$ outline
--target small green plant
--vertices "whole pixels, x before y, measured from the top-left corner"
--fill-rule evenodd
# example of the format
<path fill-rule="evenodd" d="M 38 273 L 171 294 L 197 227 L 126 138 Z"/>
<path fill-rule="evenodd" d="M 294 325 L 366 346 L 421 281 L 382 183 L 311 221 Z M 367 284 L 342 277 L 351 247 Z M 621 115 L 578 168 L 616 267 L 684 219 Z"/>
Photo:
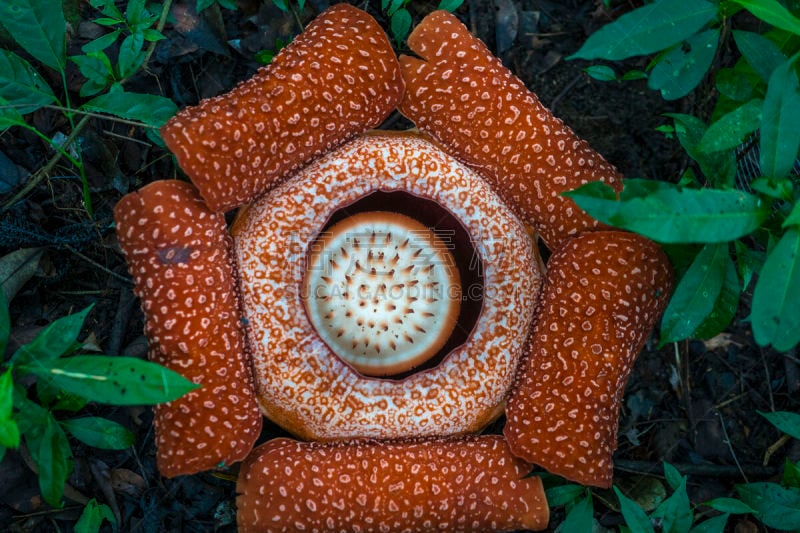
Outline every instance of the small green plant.
<path fill-rule="evenodd" d="M 571 58 L 616 61 L 635 56 L 654 55 L 646 71 L 629 71 L 618 77 L 611 65 L 593 65 L 586 70 L 596 79 L 620 81 L 647 77 L 648 85 L 670 101 L 688 95 L 711 71 L 719 96 L 709 122 L 691 115 L 669 114 L 674 125 L 661 129 L 675 135 L 694 164 L 676 184 L 628 178 L 620 196 L 603 183 L 591 183 L 567 194 L 582 208 L 602 222 L 639 233 L 663 244 L 672 258 L 680 278 L 661 323 L 661 344 L 688 338 L 710 338 L 724 329 L 734 319 L 742 292 L 748 290 L 755 278 L 749 319 L 757 344 L 785 352 L 800 343 L 800 313 L 796 312 L 800 294 L 800 178 L 796 169 L 800 140 L 800 83 L 797 72 L 800 55 L 800 23 L 798 2 L 770 0 L 738 0 L 708 1 L 656 0 L 626 14 L 594 33 Z M 737 151 L 745 142 L 757 147 L 758 176 L 737 177 Z M 731 37 L 741 56 L 734 66 L 712 69 L 721 45 Z M 743 9 L 763 21 L 768 29 L 764 34 L 736 29 L 737 16 Z"/>
<path fill-rule="evenodd" d="M 109 27 L 112 31 L 83 46 L 84 55 L 66 57 L 66 21 L 60 6 L 47 0 L 7 0 L 0 3 L 0 22 L 20 47 L 43 66 L 59 74 L 63 86 L 57 89 L 51 88 L 37 68 L 12 50 L 0 49 L 0 132 L 13 127 L 25 128 L 44 140 L 58 155 L 40 170 L 15 197 L 4 205 L 8 208 L 30 191 L 46 176 L 60 158 L 66 159 L 76 168 L 82 184 L 84 209 L 93 217 L 93 211 L 88 182 L 80 152 L 75 141 L 93 113 L 106 113 L 145 127 L 154 140 L 158 140 L 155 130 L 178 110 L 170 99 L 155 95 L 126 92 L 123 84 L 146 64 L 155 43 L 164 37 L 154 25 L 163 26 L 171 2 L 148 9 L 144 0 L 128 0 L 125 12 L 121 12 L 113 0 L 92 0 L 91 5 L 99 10 L 95 23 Z M 26 120 L 26 116 L 46 105 L 60 110 L 68 120 L 71 132 L 65 141 L 49 138 Z M 81 88 L 80 96 L 93 98 L 76 107 L 67 89 L 67 59 L 75 63 L 87 80 Z M 115 65 L 104 51 L 121 39 Z"/>
<path fill-rule="evenodd" d="M 667 496 L 658 480 L 655 486 L 644 484 L 653 493 L 644 495 L 643 499 L 649 502 L 651 509 L 649 513 L 638 503 L 618 487 L 612 487 L 619 503 L 616 509 L 622 514 L 626 527 L 620 530 L 632 533 L 723 533 L 731 514 L 750 514 L 767 526 L 778 530 L 793 531 L 800 529 L 800 462 L 794 463 L 787 460 L 781 482 L 756 482 L 737 485 L 735 490 L 739 498 L 724 497 L 705 502 L 697 506 L 692 505 L 687 494 L 687 477 L 682 475 L 673 465 L 664 462 L 664 477 L 671 493 Z M 593 492 L 577 484 L 555 484 L 546 491 L 548 502 L 551 507 L 565 507 L 566 517 L 561 527 L 561 531 L 593 531 Z M 794 438 L 800 438 L 800 415 L 787 412 L 761 413 L 779 429 Z M 607 502 L 608 506 L 614 507 L 613 503 Z M 546 481 L 555 481 L 547 477 Z"/>
<path fill-rule="evenodd" d="M 412 23 L 412 17 L 407 7 L 411 0 L 381 0 L 381 9 L 386 15 L 390 17 L 390 26 L 391 34 L 399 47 L 409 34 Z M 440 0 L 437 9 L 453 12 L 461 6 L 464 0 Z"/>
<path fill-rule="evenodd" d="M 72 468 L 72 450 L 68 435 L 89 446 L 105 449 L 125 449 L 133 443 L 133 435 L 120 424 L 101 417 L 76 415 L 90 402 L 118 405 L 149 405 L 173 400 L 198 387 L 178 374 L 157 364 L 130 357 L 79 354 L 82 347 L 77 338 L 91 307 L 78 313 L 66 316 L 51 323 L 31 342 L 20 347 L 8 358 L 3 357 L 0 366 L 0 462 L 9 448 L 17 448 L 24 442 L 37 469 L 40 489 L 45 500 L 54 507 L 61 507 L 64 487 Z M 0 288 L 0 354 L 4 354 L 11 330 L 8 308 Z M 22 385 L 32 376 L 36 384 L 27 389 Z"/>

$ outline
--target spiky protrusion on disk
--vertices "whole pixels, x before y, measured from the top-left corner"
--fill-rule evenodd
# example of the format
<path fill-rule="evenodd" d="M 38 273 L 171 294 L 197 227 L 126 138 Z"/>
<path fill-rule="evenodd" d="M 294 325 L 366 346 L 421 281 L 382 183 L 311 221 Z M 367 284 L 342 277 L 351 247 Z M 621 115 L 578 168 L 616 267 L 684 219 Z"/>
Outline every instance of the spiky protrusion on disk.
<path fill-rule="evenodd" d="M 337 223 L 319 237 L 311 249 L 305 281 L 305 303 L 311 320 L 320 335 L 336 354 L 364 375 L 383 376 L 405 372 L 428 360 L 444 346 L 453 330 L 459 314 L 461 293 L 459 274 L 452 255 L 436 233 L 410 217 L 391 212 L 366 212 L 351 216 Z"/>
<path fill-rule="evenodd" d="M 672 287 L 671 266 L 665 254 L 655 243 L 638 235 L 616 231 L 586 233 L 573 239 L 551 256 L 539 308 L 539 318 L 532 333 L 530 349 L 506 408 L 507 422 L 504 433 L 514 454 L 561 476 L 586 485 L 610 488 L 612 479 L 612 456 L 617 444 L 617 432 L 620 403 L 629 373 L 650 332 L 666 306 Z"/>
<path fill-rule="evenodd" d="M 237 484 L 237 523 L 242 533 L 290 531 L 428 532 L 433 531 L 464 532 L 498 532 L 520 530 L 540 530 L 548 527 L 549 511 L 541 480 L 537 477 L 526 477 L 531 467 L 510 453 L 506 444 L 500 436 L 482 436 L 456 439 L 398 442 L 358 442 L 347 444 L 302 443 L 286 439 L 276 439 L 258 447 L 243 465 Z"/>

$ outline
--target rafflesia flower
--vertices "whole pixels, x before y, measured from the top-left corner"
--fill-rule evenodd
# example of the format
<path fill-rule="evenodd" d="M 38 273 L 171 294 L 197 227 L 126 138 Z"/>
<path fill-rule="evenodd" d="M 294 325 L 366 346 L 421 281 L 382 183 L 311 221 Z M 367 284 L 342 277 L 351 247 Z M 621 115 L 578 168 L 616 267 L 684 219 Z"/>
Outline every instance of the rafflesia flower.
<path fill-rule="evenodd" d="M 156 409 L 158 467 L 164 476 L 192 473 L 245 459 L 239 476 L 238 520 L 241 530 L 504 530 L 546 528 L 549 512 L 539 477 L 527 475 L 533 464 L 583 484 L 610 487 L 619 403 L 630 368 L 662 309 L 672 286 L 669 265 L 659 247 L 639 236 L 603 228 L 560 193 L 599 179 L 620 190 L 619 173 L 551 113 L 451 14 L 437 11 L 424 19 L 407 40 L 416 57 L 396 57 L 383 31 L 366 13 L 343 3 L 324 12 L 268 66 L 228 93 L 181 111 L 162 128 L 163 138 L 192 182 L 157 181 L 123 198 L 116 208 L 117 231 L 145 314 L 152 358 L 203 385 L 200 389 Z M 263 414 L 304 442 L 276 438 L 254 449 Z M 374 130 L 395 108 L 413 121 L 419 130 L 389 133 Z M 474 435 L 505 412 L 504 435 Z M 545 273 L 537 248 L 537 234 L 552 252 Z M 223 213 L 240 208 L 229 229 Z"/>

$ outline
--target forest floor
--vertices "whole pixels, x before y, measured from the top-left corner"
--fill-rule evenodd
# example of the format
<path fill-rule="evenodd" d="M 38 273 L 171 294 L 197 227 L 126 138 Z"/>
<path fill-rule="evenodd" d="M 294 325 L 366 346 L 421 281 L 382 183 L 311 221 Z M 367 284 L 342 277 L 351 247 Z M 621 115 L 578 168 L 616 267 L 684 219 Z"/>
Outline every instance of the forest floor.
<path fill-rule="evenodd" d="M 175 177 L 177 170 L 167 151 L 153 144 L 139 127 L 95 117 L 81 134 L 79 143 L 88 174 L 94 217 L 83 207 L 81 183 L 68 163 L 60 162 L 41 183 L 13 204 L 6 203 L 53 154 L 39 137 L 17 127 L 0 134 L 0 171 L 8 187 L 0 202 L 0 255 L 27 248 L 30 276 L 10 303 L 12 335 L 9 355 L 55 319 L 94 304 L 83 333 L 103 353 L 146 357 L 142 317 L 113 229 L 112 209 L 121 196 L 154 180 Z M 657 495 L 665 460 L 689 476 L 688 492 L 692 503 L 730 495 L 735 483 L 776 479 L 786 458 L 800 460 L 800 442 L 779 442 L 781 434 L 756 412 L 785 409 L 800 389 L 797 359 L 757 347 L 745 319 L 748 305 L 746 297 L 731 328 L 711 340 L 678 343 L 658 349 L 652 340 L 637 361 L 627 385 L 620 422 L 615 484 Z M 466 2 L 456 13 L 550 109 L 627 176 L 676 182 L 690 163 L 677 140 L 655 129 L 670 122 L 663 114 L 676 111 L 706 117 L 715 101 L 712 86 L 702 86 L 684 99 L 667 103 L 642 80 L 622 83 L 595 81 L 584 72 L 587 62 L 567 60 L 593 31 L 636 4 L 616 1 L 610 11 L 598 1 L 474 0 Z M 92 498 L 109 505 L 120 522 L 120 531 L 235 531 L 234 489 L 235 469 L 170 479 L 161 478 L 156 471 L 151 409 L 90 405 L 85 412 L 117 420 L 136 435 L 135 445 L 123 451 L 101 450 L 73 443 L 75 467 L 62 509 L 52 509 L 42 500 L 26 449 L 10 451 L 0 465 L 0 524 L 11 531 L 71 531 L 85 503 Z M 131 80 L 127 89 L 164 95 L 182 107 L 225 91 L 256 71 L 255 52 L 276 49 L 276 39 L 286 40 L 325 6 L 324 0 L 310 1 L 302 14 L 283 13 L 269 1 L 239 0 L 236 12 L 213 6 L 198 16 L 193 0 L 173 4 L 173 18 L 146 69 Z M 73 51 L 105 30 L 92 22 L 98 15 L 88 2 L 75 2 L 67 47 Z M 621 520 L 612 492 L 596 491 L 595 516 L 599 526 L 615 529 Z M 44 108 L 30 118 L 47 137 L 71 134 L 60 113 Z M 730 531 L 765 531 L 754 519 L 731 517 Z M 437 6 L 427 0 L 408 4 L 415 23 Z M 390 25 L 378 2 L 360 3 L 387 29 Z M 83 79 L 75 68 L 66 88 L 76 96 Z M 553 510 L 552 528 L 564 520 L 563 510 Z M 629 61 L 628 68 L 645 69 L 647 59 Z M 278 428 L 267 426 L 264 436 L 278 434 Z M 402 124 L 395 116 L 388 122 Z"/>

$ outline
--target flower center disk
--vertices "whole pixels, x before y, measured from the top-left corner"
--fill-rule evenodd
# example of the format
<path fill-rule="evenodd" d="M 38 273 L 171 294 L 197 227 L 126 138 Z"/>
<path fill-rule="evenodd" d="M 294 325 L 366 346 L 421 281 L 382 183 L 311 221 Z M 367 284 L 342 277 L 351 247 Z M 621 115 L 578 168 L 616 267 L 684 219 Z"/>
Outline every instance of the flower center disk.
<path fill-rule="evenodd" d="M 304 302 L 311 322 L 332 351 L 362 374 L 372 376 L 387 376 L 408 371 L 430 359 L 445 345 L 455 326 L 460 312 L 461 292 L 460 277 L 448 244 L 432 230 L 410 217 L 392 212 L 375 211 L 359 213 L 342 220 L 320 234 L 310 251 L 305 280 Z"/>

